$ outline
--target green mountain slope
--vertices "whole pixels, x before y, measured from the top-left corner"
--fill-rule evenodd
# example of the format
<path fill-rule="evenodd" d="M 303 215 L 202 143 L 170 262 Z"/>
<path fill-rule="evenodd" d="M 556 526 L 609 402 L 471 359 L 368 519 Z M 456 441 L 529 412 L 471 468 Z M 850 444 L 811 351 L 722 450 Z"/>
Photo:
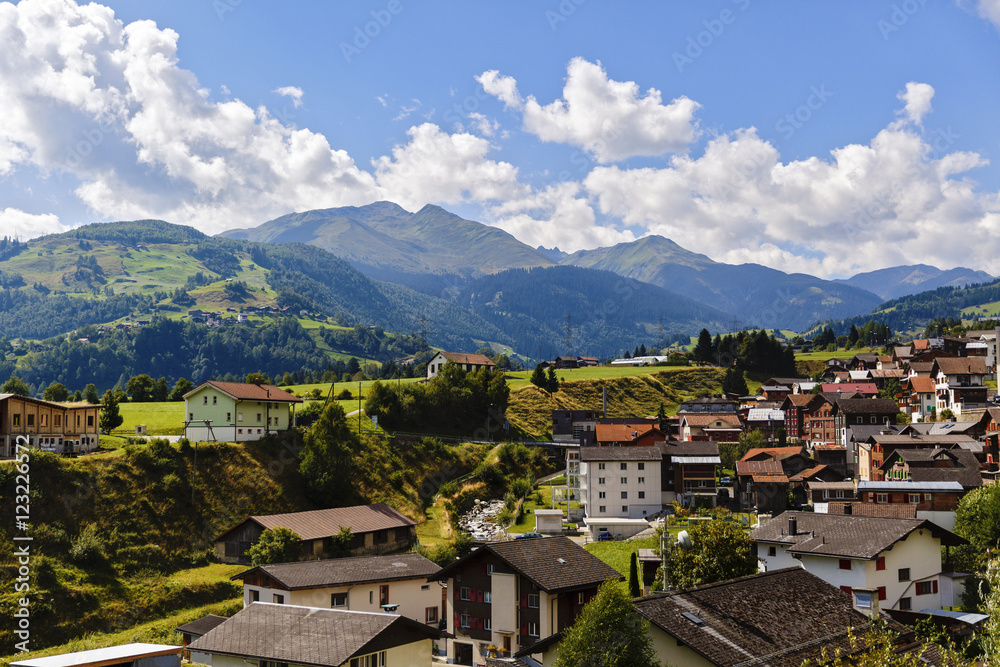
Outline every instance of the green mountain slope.
<path fill-rule="evenodd" d="M 756 264 L 732 265 L 716 262 L 704 255 L 691 252 L 662 236 L 651 236 L 612 247 L 574 253 L 563 260 L 562 264 L 605 270 L 656 285 L 729 313 L 738 318 L 741 326 L 802 330 L 818 319 L 846 317 L 869 311 L 882 301 L 876 294 L 851 286 L 824 280 L 805 274 L 788 274 Z"/>
<path fill-rule="evenodd" d="M 962 267 L 958 267 L 948 270 L 942 270 L 929 265 L 920 264 L 894 267 L 858 274 L 848 279 L 837 281 L 870 291 L 887 300 L 936 289 L 940 287 L 964 287 L 972 284 L 992 282 L 994 277 L 984 272 Z"/>

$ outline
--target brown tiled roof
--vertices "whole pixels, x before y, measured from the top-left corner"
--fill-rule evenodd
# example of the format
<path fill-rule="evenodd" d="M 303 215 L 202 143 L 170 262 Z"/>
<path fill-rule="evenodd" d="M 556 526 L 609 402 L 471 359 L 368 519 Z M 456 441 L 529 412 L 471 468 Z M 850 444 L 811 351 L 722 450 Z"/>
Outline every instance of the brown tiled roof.
<path fill-rule="evenodd" d="M 264 384 L 259 385 L 236 382 L 224 382 L 211 380 L 201 384 L 184 395 L 184 399 L 196 393 L 206 386 L 211 386 L 238 400 L 250 400 L 270 402 L 292 402 L 301 403 L 302 399 L 294 396 L 280 387 Z"/>
<path fill-rule="evenodd" d="M 930 345 L 930 341 L 927 339 L 915 339 L 912 343 L 914 350 L 922 350 L 929 349 Z"/>
<path fill-rule="evenodd" d="M 803 446 L 788 446 L 786 447 L 758 448 L 750 448 L 740 460 L 745 461 L 753 459 L 762 455 L 765 455 L 776 460 L 780 460 L 796 454 L 803 454 Z"/>
<path fill-rule="evenodd" d="M 872 560 L 917 529 L 928 529 L 945 544 L 955 545 L 965 542 L 961 538 L 928 521 L 919 519 L 896 519 L 851 515 L 822 514 L 812 512 L 786 511 L 777 517 L 762 523 L 751 532 L 751 539 L 760 542 L 790 545 L 787 550 L 791 554 L 815 555 Z M 797 522 L 797 535 L 789 535 L 789 521 L 793 517 Z"/>
<path fill-rule="evenodd" d="M 984 357 L 942 357 L 935 360 L 938 369 L 946 375 L 973 374 L 977 374 L 981 375 L 987 372 L 985 361 Z"/>
<path fill-rule="evenodd" d="M 457 364 L 468 364 L 486 366 L 495 366 L 494 362 L 484 355 L 480 354 L 472 353 L 441 352 L 440 354 L 448 360 Z"/>
<path fill-rule="evenodd" d="M 342 527 L 349 527 L 354 534 L 416 525 L 415 522 L 384 503 L 366 505 L 272 515 L 252 516 L 244 521 L 252 521 L 267 529 L 282 527 L 288 528 L 305 540 L 309 540 L 329 537 L 338 533 Z M 220 541 L 231 529 L 215 540 Z"/>
<path fill-rule="evenodd" d="M 360 612 L 255 602 L 192 643 L 189 647 L 194 651 L 282 663 L 328 667 L 338 667 L 362 652 L 376 637 L 382 649 L 440 636 L 437 630 L 395 614 Z"/>
<path fill-rule="evenodd" d="M 918 373 L 929 374 L 933 369 L 934 361 L 912 361 L 908 363 L 909 369 L 913 372 Z"/>
<path fill-rule="evenodd" d="M 751 476 L 754 483 L 759 484 L 771 483 L 780 484 L 785 484 L 789 483 L 788 477 L 782 474 L 754 474 Z"/>
<path fill-rule="evenodd" d="M 935 393 L 935 381 L 932 377 L 918 376 L 908 378 L 907 383 L 908 381 L 911 391 L 917 393 Z"/>
<path fill-rule="evenodd" d="M 845 414 L 860 414 L 864 415 L 871 414 L 883 415 L 894 414 L 899 412 L 898 404 L 893 399 L 871 398 L 864 398 L 860 399 L 841 399 L 836 402 L 834 409 Z"/>
<path fill-rule="evenodd" d="M 821 464 L 810 468 L 805 469 L 794 475 L 790 479 L 790 481 L 804 481 L 817 474 L 822 472 L 829 467 L 825 464 Z"/>
<path fill-rule="evenodd" d="M 806 486 L 811 490 L 842 490 L 851 491 L 852 495 L 856 491 L 854 481 L 843 481 L 829 482 L 817 480 L 811 480 L 806 482 Z"/>
<path fill-rule="evenodd" d="M 824 393 L 833 394 L 859 393 L 869 395 L 877 394 L 878 391 L 875 383 L 867 382 L 840 382 L 838 383 L 822 383 L 822 390 Z"/>
<path fill-rule="evenodd" d="M 868 621 L 866 617 L 853 609 L 851 596 L 802 568 L 794 567 L 767 572 L 681 591 L 657 594 L 635 600 L 635 608 L 652 624 L 716 665 L 731 667 L 738 665 L 770 665 L 774 667 L 797 667 L 807 660 L 817 662 L 823 649 L 832 654 L 837 648 L 849 653 L 848 628 L 854 627 L 855 635 L 863 641 Z M 907 628 L 889 619 L 888 624 L 897 632 L 905 632 Z"/>
<path fill-rule="evenodd" d="M 224 617 L 210 614 L 204 617 L 180 626 L 175 631 L 200 636 L 205 634 L 228 619 Z"/>
<path fill-rule="evenodd" d="M 543 590 L 551 593 L 592 587 L 611 579 L 620 581 L 624 579 L 621 574 L 565 536 L 554 536 L 527 540 L 516 540 L 487 544 L 461 559 L 448 565 L 428 579 L 435 580 L 445 580 L 464 569 L 467 564 L 486 552 L 492 553 Z"/>
<path fill-rule="evenodd" d="M 659 447 L 633 446 L 607 447 L 584 446 L 580 448 L 580 460 L 585 462 L 598 461 L 659 461 L 663 458 Z"/>
<path fill-rule="evenodd" d="M 792 394 L 785 397 L 785 402 L 786 402 L 795 407 L 803 407 L 809 404 L 816 396 L 812 394 Z"/>
<path fill-rule="evenodd" d="M 953 446 L 960 443 L 974 440 L 971 436 L 960 434 L 927 434 L 915 433 L 908 435 L 893 434 L 889 435 L 877 434 L 872 435 L 867 439 L 881 445 L 912 449 L 932 447 L 936 445 Z"/>
<path fill-rule="evenodd" d="M 261 571 L 285 586 L 289 590 L 335 586 L 372 582 L 419 578 L 424 579 L 440 570 L 439 566 L 416 552 L 394 555 L 330 559 L 265 565 L 248 570 L 231 577 L 240 580 L 252 572 Z"/>
<path fill-rule="evenodd" d="M 639 438 L 648 432 L 656 428 L 656 425 L 645 422 L 639 422 L 631 424 L 603 424 L 599 423 L 595 425 L 595 434 L 597 442 L 629 442 Z"/>
<path fill-rule="evenodd" d="M 828 513 L 834 515 L 845 515 L 847 505 L 851 506 L 853 516 L 876 517 L 906 519 L 916 519 L 917 505 L 905 503 L 861 503 L 829 502 L 828 507 Z"/>
<path fill-rule="evenodd" d="M 737 475 L 743 476 L 754 475 L 779 476 L 783 475 L 783 470 L 780 462 L 774 459 L 769 459 L 761 461 L 740 461 L 736 462 L 736 469 Z"/>
<path fill-rule="evenodd" d="M 689 426 L 702 427 L 708 427 L 716 421 L 720 421 L 729 427 L 738 428 L 742 426 L 739 416 L 734 413 L 718 413 L 714 414 L 710 413 L 686 413 L 681 417 Z"/>
<path fill-rule="evenodd" d="M 901 369 L 873 369 L 869 371 L 872 375 L 873 378 L 894 378 L 901 379 L 905 376 L 905 372 Z"/>

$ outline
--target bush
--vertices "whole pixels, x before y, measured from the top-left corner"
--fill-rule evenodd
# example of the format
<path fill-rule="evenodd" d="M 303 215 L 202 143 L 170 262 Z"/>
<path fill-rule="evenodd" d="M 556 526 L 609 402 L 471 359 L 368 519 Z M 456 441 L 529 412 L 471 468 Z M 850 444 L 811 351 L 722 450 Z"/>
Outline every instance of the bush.
<path fill-rule="evenodd" d="M 344 389 L 336 395 L 336 400 L 349 400 L 353 398 L 352 392 L 348 389 Z"/>
<path fill-rule="evenodd" d="M 69 554 L 73 561 L 81 564 L 96 565 L 105 562 L 104 543 L 99 537 L 96 524 L 87 524 L 71 543 Z"/>

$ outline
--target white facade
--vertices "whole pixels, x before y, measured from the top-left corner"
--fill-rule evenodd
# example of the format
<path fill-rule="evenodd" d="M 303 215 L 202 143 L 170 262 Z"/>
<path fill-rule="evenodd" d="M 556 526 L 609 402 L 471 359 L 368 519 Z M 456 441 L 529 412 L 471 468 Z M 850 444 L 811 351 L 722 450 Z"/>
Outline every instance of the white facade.
<path fill-rule="evenodd" d="M 243 600 L 245 607 L 255 601 L 350 611 L 369 612 L 382 612 L 382 594 L 385 593 L 389 604 L 399 604 L 394 613 L 434 627 L 439 623 L 442 604 L 442 587 L 436 582 L 429 582 L 424 578 L 380 582 L 374 582 L 294 590 L 289 590 L 244 584 Z"/>
<path fill-rule="evenodd" d="M 867 560 L 803 554 L 791 555 L 787 546 L 758 542 L 759 571 L 770 571 L 787 567 L 800 566 L 832 585 L 842 588 L 878 588 L 884 590 L 880 607 L 885 608 L 918 610 L 929 608 L 941 608 L 942 600 L 940 591 L 941 567 L 941 543 L 928 529 L 919 529 L 912 532 L 905 538 L 879 554 L 879 560 Z"/>
<path fill-rule="evenodd" d="M 426 639 L 400 646 L 393 647 L 380 652 L 385 654 L 385 667 L 428 667 L 432 662 L 431 654 L 432 644 L 432 639 Z M 263 667 L 267 665 L 273 665 L 277 663 L 219 654 L 214 656 L 211 663 L 213 667 L 248 667 L 252 666 Z M 345 665 L 350 667 L 350 660 Z"/>
<path fill-rule="evenodd" d="M 589 461 L 581 463 L 580 486 L 581 503 L 585 508 L 587 518 L 616 518 L 643 519 L 662 510 L 661 495 L 661 465 L 659 461 L 617 461 Z M 651 449 L 645 447 L 637 449 Z"/>

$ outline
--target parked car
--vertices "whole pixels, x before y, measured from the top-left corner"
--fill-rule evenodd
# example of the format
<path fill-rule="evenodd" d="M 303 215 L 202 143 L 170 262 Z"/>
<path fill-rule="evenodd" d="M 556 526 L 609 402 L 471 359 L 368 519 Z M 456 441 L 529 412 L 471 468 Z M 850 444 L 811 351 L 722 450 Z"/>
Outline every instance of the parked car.
<path fill-rule="evenodd" d="M 544 536 L 537 532 L 527 532 L 522 534 L 518 535 L 514 538 L 515 540 L 519 539 L 540 538 Z"/>
<path fill-rule="evenodd" d="M 727 486 L 732 484 L 732 478 L 729 476 L 725 476 L 720 479 L 720 485 L 723 486 Z"/>
<path fill-rule="evenodd" d="M 598 534 L 598 541 L 614 541 L 614 536 L 609 532 L 604 531 Z"/>

